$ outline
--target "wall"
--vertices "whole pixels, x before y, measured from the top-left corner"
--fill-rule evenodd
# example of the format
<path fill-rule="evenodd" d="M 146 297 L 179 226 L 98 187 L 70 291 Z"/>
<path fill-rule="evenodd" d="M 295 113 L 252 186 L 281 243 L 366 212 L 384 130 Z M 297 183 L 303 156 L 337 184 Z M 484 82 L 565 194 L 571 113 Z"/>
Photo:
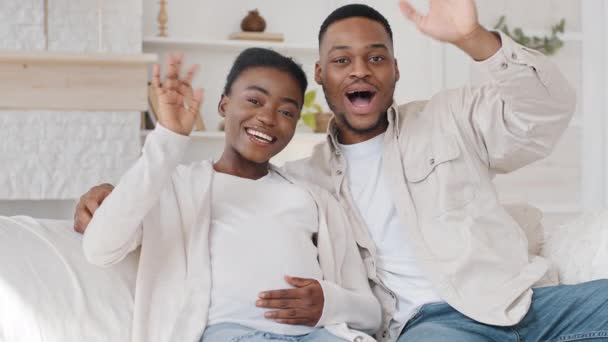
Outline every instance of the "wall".
<path fill-rule="evenodd" d="M 0 148 L 4 155 L 20 155 L 19 160 L 30 165 L 31 170 L 41 170 L 34 175 L 20 178 L 18 182 L 40 181 L 53 186 L 59 186 L 63 183 L 87 177 L 85 160 L 64 163 L 54 156 L 64 156 L 68 151 L 60 149 L 72 146 L 80 139 L 106 141 L 119 134 L 121 128 L 135 126 L 139 120 L 139 113 L 95 113 L 38 111 L 34 112 L 2 111 L 0 117 L 6 135 L 8 125 L 23 125 L 20 136 L 3 137 Z M 98 42 L 97 0 L 48 0 L 48 47 L 49 51 L 98 52 Z M 44 0 L 1 0 L 0 5 L 0 49 L 17 50 L 45 50 Z M 113 53 L 137 53 L 141 51 L 142 23 L 142 0 L 104 0 L 99 2 L 102 6 L 103 51 Z M 73 215 L 74 198 L 53 201 L 39 200 L 0 201 L 0 215 L 10 215 L 25 214 L 42 217 L 57 218 L 67 218 Z M 130 163 L 105 165 L 111 154 L 122 153 L 136 157 L 139 152 L 139 140 L 133 149 L 120 151 L 100 145 L 86 152 L 86 161 L 93 165 L 119 170 L 115 174 L 121 174 Z M 28 146 L 28 137 L 41 136 L 50 131 L 50 125 L 66 126 L 66 134 L 57 139 L 50 139 L 37 145 L 40 149 L 32 151 L 20 150 L 22 146 Z M 91 178 L 82 183 L 93 185 L 105 179 Z M 33 179 L 38 177 L 43 178 L 48 174 L 62 174 L 60 178 Z M 86 191 L 88 186 L 73 190 L 74 194 Z M 56 160 L 43 165 L 40 161 L 46 158 Z M 0 185 L 6 186 L 7 178 L 0 177 Z M 46 121 L 44 125 L 35 125 L 40 120 Z M 116 181 L 117 176 L 104 181 Z M 129 136 L 137 136 L 137 131 Z"/>
<path fill-rule="evenodd" d="M 238 31 L 240 21 L 248 9 L 258 8 L 267 21 L 267 31 L 284 33 L 288 43 L 316 46 L 317 30 L 324 17 L 335 7 L 351 1 L 337 0 L 311 0 L 303 2 L 271 0 L 229 1 L 195 0 L 168 1 L 170 37 L 215 40 L 224 40 L 230 32 Z M 396 94 L 397 103 L 414 99 L 427 98 L 440 89 L 484 80 L 477 71 L 471 68 L 467 57 L 451 47 L 436 43 L 420 35 L 398 12 L 396 0 L 366 1 L 387 16 L 395 33 L 395 45 L 402 76 Z M 497 179 L 500 193 L 507 201 L 524 200 L 536 204 L 554 217 L 568 217 L 581 210 L 581 198 L 585 196 L 581 184 L 582 167 L 580 153 L 584 148 L 582 144 L 583 116 L 580 109 L 577 118 L 550 158 L 518 173 Z M 567 19 L 567 45 L 553 58 L 580 92 L 584 77 L 581 71 L 582 35 L 581 0 L 477 0 L 481 22 L 490 28 L 502 14 L 506 15 L 510 26 L 521 26 L 527 31 L 543 31 L 563 17 Z M 111 49 L 118 45 L 137 48 L 142 36 L 155 36 L 157 29 L 158 0 L 143 0 L 143 13 L 138 1 L 105 0 L 104 4 L 111 13 L 106 27 L 107 47 Z M 13 49 L 43 49 L 42 15 L 42 0 L 5 0 L 0 3 L 0 44 Z M 49 47 L 58 49 L 76 44 L 79 49 L 91 49 L 96 47 L 94 1 L 49 0 L 50 7 L 58 12 L 67 11 L 70 15 L 56 16 L 57 20 L 51 22 Z M 203 64 L 199 79 L 203 79 L 207 88 L 220 88 L 223 82 L 219 77 L 224 71 L 214 69 L 213 56 L 193 61 Z M 214 104 L 204 110 L 205 118 L 212 130 L 217 122 Z M 309 74 L 316 56 L 299 57 L 305 59 Z M 427 1 L 419 0 L 413 2 L 423 8 Z M 11 203 L 10 213 L 14 213 L 15 206 L 22 207 L 17 203 Z M 6 213 L 9 206 L 0 206 L 0 214 Z M 221 61 L 226 69 L 230 60 Z M 210 103 L 216 100 L 207 98 Z"/>
<path fill-rule="evenodd" d="M 248 9 L 258 8 L 267 21 L 268 31 L 285 33 L 286 43 L 316 44 L 317 30 L 325 16 L 334 8 L 352 2 L 347 0 L 310 0 L 306 2 L 299 2 L 272 0 L 211 2 L 212 0 L 169 2 L 169 35 L 174 38 L 185 37 L 199 39 L 224 40 L 230 32 L 239 31 L 239 22 Z M 395 49 L 402 76 L 395 94 L 396 102 L 427 98 L 442 89 L 460 86 L 469 83 L 481 83 L 487 80 L 482 71 L 471 66 L 471 60 L 461 52 L 450 46 L 434 42 L 420 35 L 413 26 L 402 17 L 397 7 L 397 0 L 357 1 L 372 5 L 387 17 L 393 28 L 395 39 Z M 551 223 L 576 215 L 581 209 L 582 188 L 581 183 L 582 167 L 580 153 L 582 149 L 582 115 L 579 109 L 575 119 L 550 158 L 510 175 L 497 177 L 496 181 L 500 196 L 507 202 L 525 201 L 538 206 L 544 210 Z M 581 70 L 582 46 L 582 35 L 581 0 L 477 0 L 480 20 L 486 27 L 493 27 L 501 15 L 506 15 L 510 27 L 522 27 L 526 32 L 544 35 L 553 24 L 565 17 L 567 23 L 566 44 L 553 58 L 579 92 L 580 97 L 583 79 Z M 144 0 L 144 36 L 156 35 L 157 0 Z M 195 60 L 204 66 L 200 77 L 205 78 L 205 69 L 214 69 L 214 58 Z M 208 73 L 214 81 L 206 80 L 208 87 L 220 87 L 222 82 L 217 71 Z M 206 120 L 215 122 L 215 112 L 213 107 L 208 107 Z M 412 2 L 423 10 L 429 1 L 416 0 Z M 300 57 L 313 64 L 315 56 Z M 229 67 L 230 61 L 224 61 L 223 69 Z"/>

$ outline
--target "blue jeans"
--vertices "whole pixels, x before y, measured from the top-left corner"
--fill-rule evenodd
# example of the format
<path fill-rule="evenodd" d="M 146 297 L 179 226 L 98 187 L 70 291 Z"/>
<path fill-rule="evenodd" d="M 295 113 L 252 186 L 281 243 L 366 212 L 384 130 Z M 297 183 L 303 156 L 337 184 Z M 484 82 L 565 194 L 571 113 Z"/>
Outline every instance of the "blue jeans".
<path fill-rule="evenodd" d="M 343 342 L 347 341 L 331 334 L 325 329 L 318 329 L 309 334 L 296 336 L 281 335 L 268 332 L 260 331 L 237 324 L 225 323 L 221 323 L 210 326 L 206 328 L 199 342 L 265 342 L 269 341 L 292 342 Z"/>
<path fill-rule="evenodd" d="M 591 341 L 595 342 L 608 341 L 608 280 L 599 280 L 578 285 L 558 286 L 534 289 L 532 305 L 529 311 L 519 324 L 509 327 L 489 326 L 472 320 L 461 314 L 447 304 L 431 304 L 423 306 L 416 316 L 407 324 L 397 342 L 444 342 L 484 342 L 488 341 L 507 342 L 542 342 Z"/>

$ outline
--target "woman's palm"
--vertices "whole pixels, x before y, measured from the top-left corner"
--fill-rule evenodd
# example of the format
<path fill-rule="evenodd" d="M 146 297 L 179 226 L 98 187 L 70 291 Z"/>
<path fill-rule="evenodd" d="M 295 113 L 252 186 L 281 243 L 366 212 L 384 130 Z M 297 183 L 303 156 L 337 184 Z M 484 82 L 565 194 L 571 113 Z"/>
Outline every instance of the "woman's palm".
<path fill-rule="evenodd" d="M 159 122 L 166 128 L 176 133 L 183 135 L 189 135 L 191 132 L 200 113 L 200 107 L 203 97 L 203 93 L 202 89 L 193 90 L 191 83 L 197 70 L 197 66 L 192 66 L 188 71 L 184 77 L 180 78 L 180 71 L 183 60 L 183 56 L 180 55 L 176 56 L 170 54 L 167 62 L 165 79 L 162 85 L 160 83 L 160 65 L 155 65 L 154 67 L 152 84 L 158 99 L 158 114 Z"/>

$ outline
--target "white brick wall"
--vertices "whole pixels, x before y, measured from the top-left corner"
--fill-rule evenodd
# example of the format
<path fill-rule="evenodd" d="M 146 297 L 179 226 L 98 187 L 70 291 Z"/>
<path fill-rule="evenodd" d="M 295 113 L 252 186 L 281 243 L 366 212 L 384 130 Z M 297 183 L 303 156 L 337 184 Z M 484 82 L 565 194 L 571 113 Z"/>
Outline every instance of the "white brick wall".
<path fill-rule="evenodd" d="M 49 0 L 49 50 L 64 51 L 97 51 L 98 45 L 98 33 L 97 0 Z M 101 4 L 103 9 L 102 16 L 103 48 L 110 52 L 133 53 L 141 51 L 142 21 L 142 5 L 141 0 L 102 0 Z M 11 2 L 20 0 L 7 0 Z"/>
<path fill-rule="evenodd" d="M 2 0 L 0 3 L 0 49 L 35 50 L 44 49 L 43 0 Z"/>
<path fill-rule="evenodd" d="M 136 158 L 139 152 L 138 125 L 139 113 L 98 113 L 35 111 L 28 112 L 4 111 L 0 113 L 0 127 L 5 142 L 0 143 L 0 165 L 5 165 L 0 171 L 0 183 L 5 189 L 1 194 L 11 193 L 16 195 L 10 198 L 23 198 L 19 194 L 22 188 L 36 184 L 39 192 L 27 198 L 77 198 L 85 189 L 84 184 L 92 185 L 104 181 L 116 181 L 118 177 L 129 166 L 127 162 Z M 98 47 L 97 0 L 48 0 L 48 46 L 50 51 L 96 52 Z M 43 50 L 45 45 L 44 24 L 44 0 L 0 0 L 0 49 L 19 50 Z M 141 53 L 142 0 L 102 0 L 103 10 L 103 46 L 106 52 L 123 53 Z M 23 212 L 6 213 L 2 207 L 16 208 L 14 203 L 0 202 L 0 214 L 19 214 Z M 23 167 L 23 172 L 18 172 L 19 167 L 8 168 L 15 163 Z M 118 155 L 125 158 L 112 158 Z"/>

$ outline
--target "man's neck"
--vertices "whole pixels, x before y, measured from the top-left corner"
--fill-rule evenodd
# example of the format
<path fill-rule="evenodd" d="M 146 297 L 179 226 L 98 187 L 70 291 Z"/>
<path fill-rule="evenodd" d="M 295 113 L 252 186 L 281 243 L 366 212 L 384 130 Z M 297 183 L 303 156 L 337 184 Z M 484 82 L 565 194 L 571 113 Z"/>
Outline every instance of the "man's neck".
<path fill-rule="evenodd" d="M 383 133 L 387 131 L 388 125 L 388 120 L 383 120 L 381 124 L 378 125 L 374 128 L 368 131 L 363 132 L 354 130 L 342 123 L 336 122 L 336 125 L 338 132 L 337 138 L 339 143 L 344 145 L 348 145 L 360 143 L 374 138 Z"/>

